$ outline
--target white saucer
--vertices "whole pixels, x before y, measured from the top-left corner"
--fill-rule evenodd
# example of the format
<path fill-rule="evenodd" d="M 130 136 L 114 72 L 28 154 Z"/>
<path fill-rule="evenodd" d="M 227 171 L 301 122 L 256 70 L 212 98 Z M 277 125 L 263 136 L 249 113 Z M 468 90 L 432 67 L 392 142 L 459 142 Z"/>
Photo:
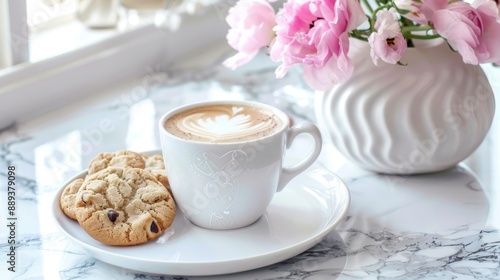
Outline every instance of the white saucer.
<path fill-rule="evenodd" d="M 320 242 L 329 232 L 333 230 L 347 213 L 350 201 L 349 193 L 345 184 L 336 176 L 318 165 L 313 166 L 290 182 L 282 192 L 276 194 L 267 211 L 256 223 L 241 229 L 222 231 L 204 229 L 190 223 L 179 210 L 172 226 L 158 239 L 141 245 L 124 247 L 108 246 L 93 239 L 81 228 L 77 222 L 67 217 L 59 207 L 59 197 L 65 186 L 74 179 L 85 177 L 85 171 L 70 179 L 56 194 L 53 204 L 53 212 L 57 225 L 64 234 L 78 246 L 97 259 L 116 266 L 147 273 L 192 276 L 227 274 L 249 270 L 273 264 L 300 254 Z"/>

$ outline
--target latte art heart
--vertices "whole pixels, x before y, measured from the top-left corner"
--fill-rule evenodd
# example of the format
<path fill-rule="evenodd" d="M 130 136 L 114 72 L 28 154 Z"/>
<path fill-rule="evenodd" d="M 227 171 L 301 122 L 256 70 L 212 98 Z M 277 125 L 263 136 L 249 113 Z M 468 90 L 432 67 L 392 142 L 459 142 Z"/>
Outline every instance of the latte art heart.
<path fill-rule="evenodd" d="M 171 133 L 177 136 L 188 140 L 217 143 L 237 142 L 242 141 L 261 138 L 271 134 L 282 128 L 282 121 L 271 111 L 260 108 L 254 108 L 249 106 L 225 104 L 223 105 L 214 105 L 199 107 L 180 113 L 169 118 L 165 124 L 165 128 Z"/>
<path fill-rule="evenodd" d="M 202 113 L 193 115 L 185 119 L 180 124 L 180 128 L 187 132 L 197 135 L 202 135 L 213 140 L 227 140 L 228 138 L 243 137 L 254 134 L 255 133 L 261 131 L 272 124 L 272 119 L 264 120 L 260 121 L 254 120 L 248 115 L 244 115 L 240 114 L 231 116 L 227 115 L 223 115 L 214 117 Z"/>

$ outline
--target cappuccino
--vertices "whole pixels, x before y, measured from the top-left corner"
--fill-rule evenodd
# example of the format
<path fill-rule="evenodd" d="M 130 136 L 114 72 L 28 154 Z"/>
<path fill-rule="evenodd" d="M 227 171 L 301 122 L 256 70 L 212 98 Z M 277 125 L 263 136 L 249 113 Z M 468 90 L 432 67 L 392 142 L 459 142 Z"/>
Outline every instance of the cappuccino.
<path fill-rule="evenodd" d="M 264 104 L 248 101 L 223 100 L 196 103 L 182 106 L 165 113 L 158 122 L 159 133 L 167 176 L 176 204 L 190 221 L 201 227 L 220 230 L 241 228 L 257 221 L 265 212 L 275 193 L 280 191 L 294 178 L 309 167 L 318 158 L 322 144 L 321 133 L 315 124 L 304 122 L 291 126 L 288 115 L 277 108 Z M 299 163 L 292 166 L 283 166 L 287 149 L 293 145 L 296 135 L 309 134 L 314 140 L 313 151 Z"/>
<path fill-rule="evenodd" d="M 165 121 L 164 128 L 171 134 L 183 139 L 200 142 L 219 143 L 232 143 L 258 139 L 271 135 L 282 129 L 284 125 L 284 121 L 271 110 L 264 107 L 238 104 L 211 104 L 188 109 L 172 116 Z"/>

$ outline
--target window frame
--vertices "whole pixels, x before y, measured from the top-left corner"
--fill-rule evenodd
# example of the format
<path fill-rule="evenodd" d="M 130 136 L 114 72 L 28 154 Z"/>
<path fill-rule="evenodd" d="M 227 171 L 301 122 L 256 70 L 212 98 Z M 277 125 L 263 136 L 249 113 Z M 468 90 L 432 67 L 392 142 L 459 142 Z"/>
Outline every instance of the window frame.
<path fill-rule="evenodd" d="M 9 62 L 9 66 L 20 64 L 29 61 L 29 44 L 30 38 L 28 25 L 26 19 L 26 0 L 0 0 L 4 2 L 8 15 L 7 23 L 8 27 L 9 35 L 7 35 L 8 43 L 9 46 L 7 47 L 10 51 L 7 52 Z"/>

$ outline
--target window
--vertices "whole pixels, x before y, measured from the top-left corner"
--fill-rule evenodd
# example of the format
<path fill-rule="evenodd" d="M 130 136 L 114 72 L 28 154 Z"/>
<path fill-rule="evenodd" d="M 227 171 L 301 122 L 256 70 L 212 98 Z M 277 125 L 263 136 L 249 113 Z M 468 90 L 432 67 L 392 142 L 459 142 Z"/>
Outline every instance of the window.
<path fill-rule="evenodd" d="M 219 0 L 0 0 L 0 69 L 26 62 L 36 62 L 85 47 L 102 41 L 108 38 L 136 29 L 141 26 L 150 25 L 156 21 L 164 29 L 176 29 L 180 23 L 181 14 L 196 14 L 217 2 Z"/>
<path fill-rule="evenodd" d="M 34 17 L 28 21 L 28 11 L 31 1 L 45 1 L 43 0 L 0 0 L 0 130 L 17 122 L 23 122 L 71 103 L 91 94 L 96 94 L 106 86 L 131 80 L 142 76 L 152 67 L 165 71 L 175 60 L 184 59 L 193 53 L 197 53 L 222 42 L 227 32 L 227 27 L 216 0 L 184 0 L 166 10 L 155 13 L 161 21 L 132 22 L 126 20 L 130 17 L 137 17 L 131 12 L 124 16 L 119 12 L 119 21 L 114 28 L 90 28 L 78 19 L 79 10 L 63 9 L 56 10 L 55 6 L 43 6 L 38 10 L 34 9 L 30 12 Z M 78 0 L 79 5 L 84 2 L 105 2 L 109 0 Z M 45 17 L 36 11 L 43 13 L 54 11 L 51 18 Z M 77 0 L 63 0 L 62 4 L 69 3 Z"/>
<path fill-rule="evenodd" d="M 186 3 L 190 1 L 138 0 L 0 0 L 0 69 L 26 62 L 36 62 L 94 44 L 105 39 L 127 31 L 154 22 L 152 17 L 160 14 L 163 9 L 176 9 L 179 13 L 179 3 Z"/>
<path fill-rule="evenodd" d="M 0 68 L 4 68 L 12 65 L 16 65 L 30 60 L 30 40 L 33 33 L 39 31 L 43 28 L 54 24 L 64 18 L 74 15 L 78 0 L 0 0 Z"/>

